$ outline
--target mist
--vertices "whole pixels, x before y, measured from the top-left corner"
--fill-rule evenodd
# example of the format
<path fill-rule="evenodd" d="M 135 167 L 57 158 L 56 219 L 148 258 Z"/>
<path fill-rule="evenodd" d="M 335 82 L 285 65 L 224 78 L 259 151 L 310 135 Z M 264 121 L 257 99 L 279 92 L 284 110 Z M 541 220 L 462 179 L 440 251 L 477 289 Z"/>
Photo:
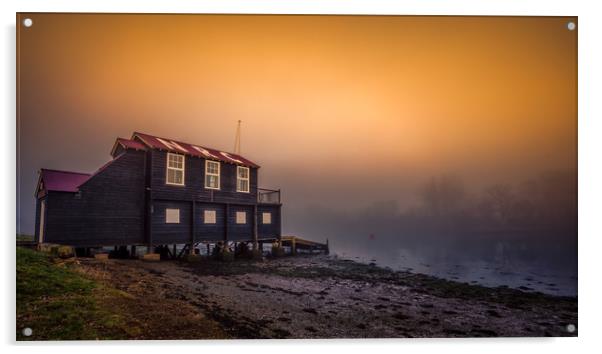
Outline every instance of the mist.
<path fill-rule="evenodd" d="M 573 293 L 576 289 L 577 261 L 577 174 L 574 168 L 538 172 L 528 179 L 505 183 L 486 184 L 482 187 L 473 188 L 456 175 L 447 174 L 426 178 L 415 191 L 412 204 L 404 206 L 396 199 L 383 199 L 347 208 L 332 208 L 323 204 L 309 203 L 300 208 L 285 206 L 285 230 L 320 241 L 328 239 L 335 254 L 377 263 L 381 265 L 402 269 L 412 268 L 454 278 L 465 275 L 467 280 L 474 278 L 474 270 L 462 269 L 478 264 L 504 275 L 516 275 L 516 279 L 506 282 L 521 281 L 535 274 L 561 278 L 554 280 L 564 293 Z M 504 285 L 502 279 L 487 279 L 495 285 Z"/>
<path fill-rule="evenodd" d="M 136 131 L 231 152 L 238 120 L 242 120 L 242 155 L 259 164 L 259 187 L 283 190 L 283 233 L 321 241 L 328 238 L 334 253 L 394 267 L 409 267 L 426 272 L 455 269 L 495 268 L 505 273 L 528 273 L 530 268 L 556 274 L 567 271 L 569 280 L 576 275 L 577 32 L 566 30 L 567 17 L 312 16 L 213 15 L 31 14 L 35 27 L 18 26 L 18 122 L 17 233 L 34 233 L 36 171 L 45 168 L 91 173 L 111 159 L 109 152 L 117 136 L 127 138 Z"/>

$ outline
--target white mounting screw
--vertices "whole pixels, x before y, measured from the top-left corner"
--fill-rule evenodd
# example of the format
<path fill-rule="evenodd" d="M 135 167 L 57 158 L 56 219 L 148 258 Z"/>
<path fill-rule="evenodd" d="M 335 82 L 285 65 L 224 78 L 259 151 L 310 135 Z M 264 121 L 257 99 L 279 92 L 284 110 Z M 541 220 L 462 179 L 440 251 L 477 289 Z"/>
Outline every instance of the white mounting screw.
<path fill-rule="evenodd" d="M 573 22 L 571 21 L 567 23 L 567 26 L 568 30 L 572 31 L 575 30 L 576 26 L 577 25 Z"/>
<path fill-rule="evenodd" d="M 573 324 L 568 324 L 566 327 L 567 332 L 572 333 L 574 333 L 576 329 L 575 325 Z"/>
<path fill-rule="evenodd" d="M 26 27 L 31 27 L 33 24 L 33 22 L 31 18 L 25 18 L 23 21 L 23 25 Z"/>

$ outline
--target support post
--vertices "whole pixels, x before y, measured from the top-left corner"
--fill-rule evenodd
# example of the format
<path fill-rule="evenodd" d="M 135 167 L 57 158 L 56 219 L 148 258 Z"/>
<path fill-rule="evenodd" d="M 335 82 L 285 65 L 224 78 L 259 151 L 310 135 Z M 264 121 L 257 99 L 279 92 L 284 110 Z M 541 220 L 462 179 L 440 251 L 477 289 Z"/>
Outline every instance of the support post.
<path fill-rule="evenodd" d="M 192 200 L 191 205 L 191 210 L 192 214 L 191 221 L 191 231 L 190 240 L 189 253 L 190 255 L 194 255 L 194 250 L 195 248 L 194 243 L 196 219 L 195 208 L 195 204 L 196 204 L 194 200 Z"/>
<path fill-rule="evenodd" d="M 253 249 L 255 252 L 258 248 L 258 215 L 257 206 L 256 203 L 253 207 Z"/>
<path fill-rule="evenodd" d="M 226 203 L 224 209 L 225 213 L 224 222 L 224 244 L 227 244 L 228 238 L 228 234 L 229 216 L 229 204 Z"/>

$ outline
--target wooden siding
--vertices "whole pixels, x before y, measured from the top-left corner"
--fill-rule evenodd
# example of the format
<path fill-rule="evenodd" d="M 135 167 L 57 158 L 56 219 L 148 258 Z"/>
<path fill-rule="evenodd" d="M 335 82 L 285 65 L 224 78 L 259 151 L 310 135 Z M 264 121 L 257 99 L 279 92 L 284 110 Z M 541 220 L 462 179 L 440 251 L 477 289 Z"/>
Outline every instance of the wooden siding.
<path fill-rule="evenodd" d="M 195 210 L 195 242 L 203 241 L 224 240 L 226 228 L 225 221 L 225 211 L 226 207 L 224 204 L 196 203 Z M 204 210 L 216 210 L 216 224 L 206 224 L 204 221 Z"/>
<path fill-rule="evenodd" d="M 41 202 L 46 198 L 38 198 L 40 199 L 36 199 L 36 213 L 35 222 L 34 239 L 35 243 L 39 243 L 40 239 L 40 227 L 41 213 L 40 215 L 41 209 Z"/>
<path fill-rule="evenodd" d="M 275 238 L 279 238 L 281 234 L 281 205 L 258 205 L 257 209 L 258 233 L 258 238 L 261 239 Z M 271 224 L 263 224 L 262 213 L 267 212 L 271 213 Z"/>
<path fill-rule="evenodd" d="M 191 226 L 192 204 L 191 202 L 175 201 L 154 201 L 153 205 L 152 220 L 153 243 L 158 244 L 172 244 L 176 243 L 181 244 L 191 242 L 191 234 L 192 230 Z M 180 223 L 166 223 L 166 209 L 180 209 Z"/>
<path fill-rule="evenodd" d="M 243 205 L 229 205 L 228 212 L 228 224 L 227 241 L 249 241 L 253 240 L 253 206 Z M 236 224 L 236 212 L 246 212 L 246 224 Z"/>
<path fill-rule="evenodd" d="M 151 150 L 152 161 L 151 162 L 151 176 L 150 185 L 154 199 L 185 200 L 191 200 L 228 203 L 247 203 L 252 204 L 257 202 L 257 168 L 250 168 L 250 193 L 236 192 L 236 165 L 220 162 L 220 190 L 207 189 L 204 187 L 205 173 L 205 159 L 189 156 L 185 156 L 185 171 L 184 176 L 185 182 L 185 186 L 171 185 L 166 184 L 166 163 L 167 153 L 163 151 Z"/>
<path fill-rule="evenodd" d="M 79 193 L 49 191 L 47 198 L 47 210 L 45 242 L 82 246 L 136 244 L 144 243 L 144 152 L 128 151 L 117 158 L 82 185 Z"/>
<path fill-rule="evenodd" d="M 256 226 L 258 239 L 278 238 L 281 233 L 280 205 L 257 204 L 257 168 L 250 168 L 250 193 L 236 192 L 236 165 L 220 162 L 220 190 L 204 189 L 205 159 L 185 156 L 185 186 L 166 185 L 166 152 L 154 150 L 143 151 L 119 150 L 118 156 L 107 166 L 82 185 L 79 193 L 65 192 L 49 192 L 47 196 L 45 242 L 85 247 L 121 245 L 180 244 L 193 242 L 240 241 L 253 241 Z M 180 224 L 165 223 L 165 211 L 168 207 L 180 209 Z M 204 209 L 216 210 L 216 224 L 204 224 Z M 236 211 L 246 211 L 246 224 L 236 224 Z M 36 204 L 36 240 L 39 236 L 40 199 Z M 272 224 L 266 225 L 262 223 L 262 212 L 272 212 Z"/>

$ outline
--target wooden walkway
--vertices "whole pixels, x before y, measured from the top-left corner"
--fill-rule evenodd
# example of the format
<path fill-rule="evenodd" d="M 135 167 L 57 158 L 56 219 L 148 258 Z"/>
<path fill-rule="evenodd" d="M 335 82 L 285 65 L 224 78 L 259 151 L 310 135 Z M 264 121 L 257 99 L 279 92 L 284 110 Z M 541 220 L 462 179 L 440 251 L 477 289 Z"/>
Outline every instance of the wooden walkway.
<path fill-rule="evenodd" d="M 281 236 L 281 242 L 282 246 L 287 246 L 291 248 L 291 253 L 295 255 L 298 251 L 310 253 L 318 252 L 322 252 L 329 255 L 329 247 L 328 238 L 325 243 L 321 243 L 313 241 L 300 238 L 296 236 Z"/>

